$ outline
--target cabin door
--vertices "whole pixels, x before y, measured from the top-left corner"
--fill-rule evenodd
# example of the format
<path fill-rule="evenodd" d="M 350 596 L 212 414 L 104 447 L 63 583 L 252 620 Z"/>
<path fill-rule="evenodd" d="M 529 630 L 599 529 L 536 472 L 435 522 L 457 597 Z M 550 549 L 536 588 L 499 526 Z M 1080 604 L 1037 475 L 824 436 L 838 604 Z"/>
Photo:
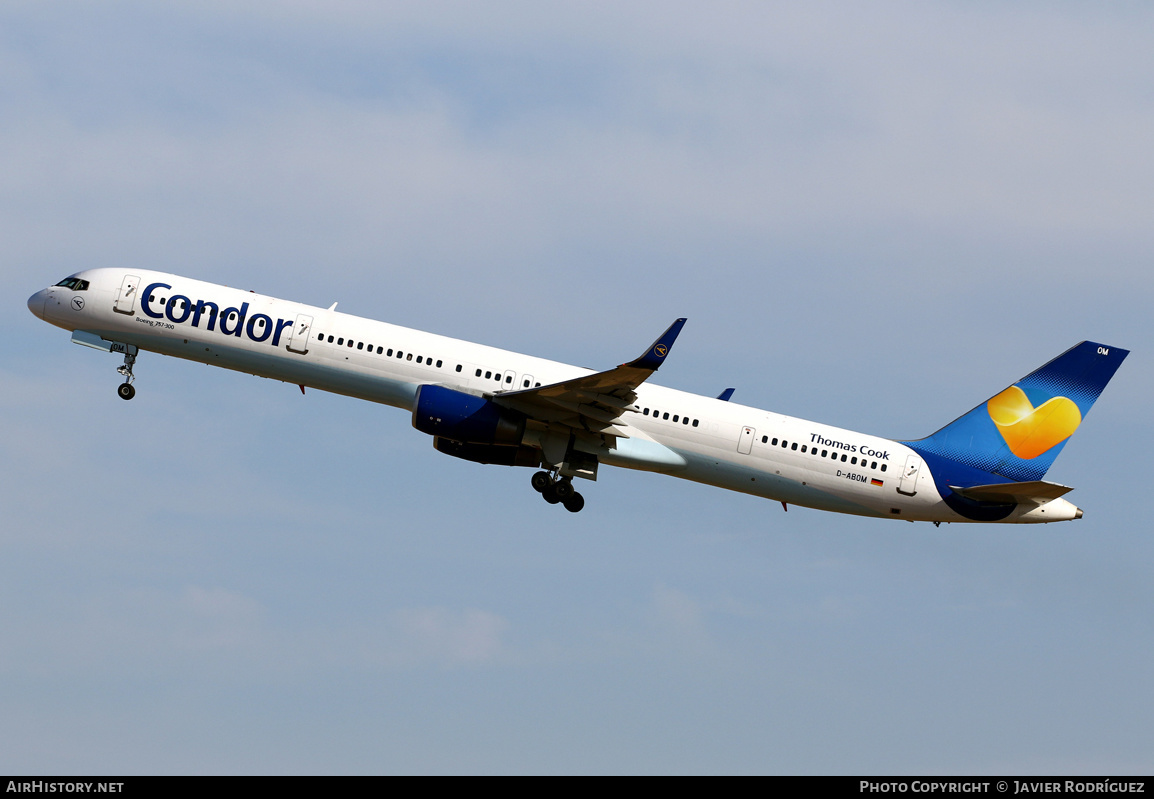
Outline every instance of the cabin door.
<path fill-rule="evenodd" d="M 308 343 L 310 338 L 313 321 L 313 317 L 305 314 L 298 314 L 295 321 L 287 348 L 289 351 L 301 354 L 307 353 L 308 349 Z"/>
<path fill-rule="evenodd" d="M 130 315 L 134 314 L 136 299 L 140 280 L 138 276 L 126 275 L 123 279 L 119 294 L 114 306 L 114 310 L 119 313 Z"/>
<path fill-rule="evenodd" d="M 897 487 L 897 492 L 910 496 L 916 495 L 917 490 L 917 482 L 920 470 L 921 460 L 917 455 L 911 454 L 908 457 Z"/>
<path fill-rule="evenodd" d="M 755 429 L 747 426 L 742 428 L 737 448 L 739 453 L 746 454 L 750 454 L 755 436 Z"/>

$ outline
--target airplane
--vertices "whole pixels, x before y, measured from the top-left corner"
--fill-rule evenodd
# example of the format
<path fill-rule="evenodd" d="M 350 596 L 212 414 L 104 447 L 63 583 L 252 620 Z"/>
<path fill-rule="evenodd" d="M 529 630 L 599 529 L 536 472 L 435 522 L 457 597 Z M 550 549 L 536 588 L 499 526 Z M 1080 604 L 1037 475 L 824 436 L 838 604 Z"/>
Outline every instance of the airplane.
<path fill-rule="evenodd" d="M 895 441 L 733 403 L 731 387 L 715 399 L 648 383 L 667 357 L 686 320 L 680 317 L 634 360 L 601 372 L 337 312 L 336 305 L 320 308 L 160 272 L 101 268 L 78 272 L 28 298 L 32 314 L 71 333 L 75 343 L 124 356 L 118 395 L 128 401 L 135 396 L 134 369 L 139 351 L 154 352 L 278 380 L 409 410 L 414 428 L 431 436 L 436 451 L 473 462 L 535 468 L 530 484 L 548 502 L 578 513 L 586 504 L 573 479 L 597 480 L 601 464 L 656 472 L 798 506 L 847 514 L 914 521 L 1035 523 L 1082 519 L 1083 511 L 1062 497 L 1072 488 L 1042 479 L 1129 351 L 1084 340 L 931 435 L 917 440 Z"/>

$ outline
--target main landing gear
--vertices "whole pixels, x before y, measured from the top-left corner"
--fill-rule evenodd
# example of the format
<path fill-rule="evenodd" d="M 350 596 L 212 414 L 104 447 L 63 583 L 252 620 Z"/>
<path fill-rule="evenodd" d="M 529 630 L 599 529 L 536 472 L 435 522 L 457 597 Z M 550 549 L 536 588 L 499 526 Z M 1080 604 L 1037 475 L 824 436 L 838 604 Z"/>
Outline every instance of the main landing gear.
<path fill-rule="evenodd" d="M 567 477 L 557 479 L 554 475 L 546 471 L 538 471 L 532 476 L 531 481 L 533 488 L 541 494 L 545 501 L 551 504 L 562 504 L 565 509 L 573 513 L 579 512 L 585 506 L 584 497 L 574 489 L 571 478 Z"/>
<path fill-rule="evenodd" d="M 124 364 L 117 369 L 118 373 L 126 379 L 117 389 L 118 396 L 125 400 L 131 400 L 135 395 L 135 389 L 132 383 L 134 379 L 132 368 L 136 360 L 135 347 L 126 350 L 124 356 Z"/>

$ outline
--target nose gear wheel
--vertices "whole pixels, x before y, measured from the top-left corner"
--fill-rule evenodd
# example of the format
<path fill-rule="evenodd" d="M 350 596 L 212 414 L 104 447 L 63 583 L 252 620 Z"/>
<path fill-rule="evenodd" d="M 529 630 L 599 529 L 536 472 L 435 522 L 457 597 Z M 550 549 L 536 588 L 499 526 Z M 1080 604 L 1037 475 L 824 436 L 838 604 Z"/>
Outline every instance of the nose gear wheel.
<path fill-rule="evenodd" d="M 116 389 L 119 397 L 125 400 L 131 400 L 135 395 L 136 391 L 132 384 L 134 380 L 134 375 L 132 369 L 136 359 L 134 347 L 125 352 L 123 365 L 117 368 L 117 372 L 125 378 L 124 382 Z"/>

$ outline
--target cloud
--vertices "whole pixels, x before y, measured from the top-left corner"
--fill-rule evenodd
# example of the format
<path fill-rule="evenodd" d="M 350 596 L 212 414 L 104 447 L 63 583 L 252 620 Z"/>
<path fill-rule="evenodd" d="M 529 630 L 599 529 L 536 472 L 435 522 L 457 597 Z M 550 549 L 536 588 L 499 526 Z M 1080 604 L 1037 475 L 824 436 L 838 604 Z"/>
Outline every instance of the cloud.
<path fill-rule="evenodd" d="M 261 627 L 265 613 L 264 607 L 256 601 L 237 592 L 218 587 L 212 588 L 188 586 L 178 600 L 175 609 L 178 619 L 172 626 L 172 641 L 177 648 L 201 651 L 228 648 L 250 643 Z"/>
<path fill-rule="evenodd" d="M 495 661 L 505 653 L 503 638 L 510 626 L 508 621 L 493 613 L 472 608 L 454 612 L 445 608 L 427 608 L 401 609 L 394 614 L 392 620 L 397 638 L 389 648 L 396 662 L 415 663 L 430 661 L 446 666 L 459 665 L 477 665 Z"/>

